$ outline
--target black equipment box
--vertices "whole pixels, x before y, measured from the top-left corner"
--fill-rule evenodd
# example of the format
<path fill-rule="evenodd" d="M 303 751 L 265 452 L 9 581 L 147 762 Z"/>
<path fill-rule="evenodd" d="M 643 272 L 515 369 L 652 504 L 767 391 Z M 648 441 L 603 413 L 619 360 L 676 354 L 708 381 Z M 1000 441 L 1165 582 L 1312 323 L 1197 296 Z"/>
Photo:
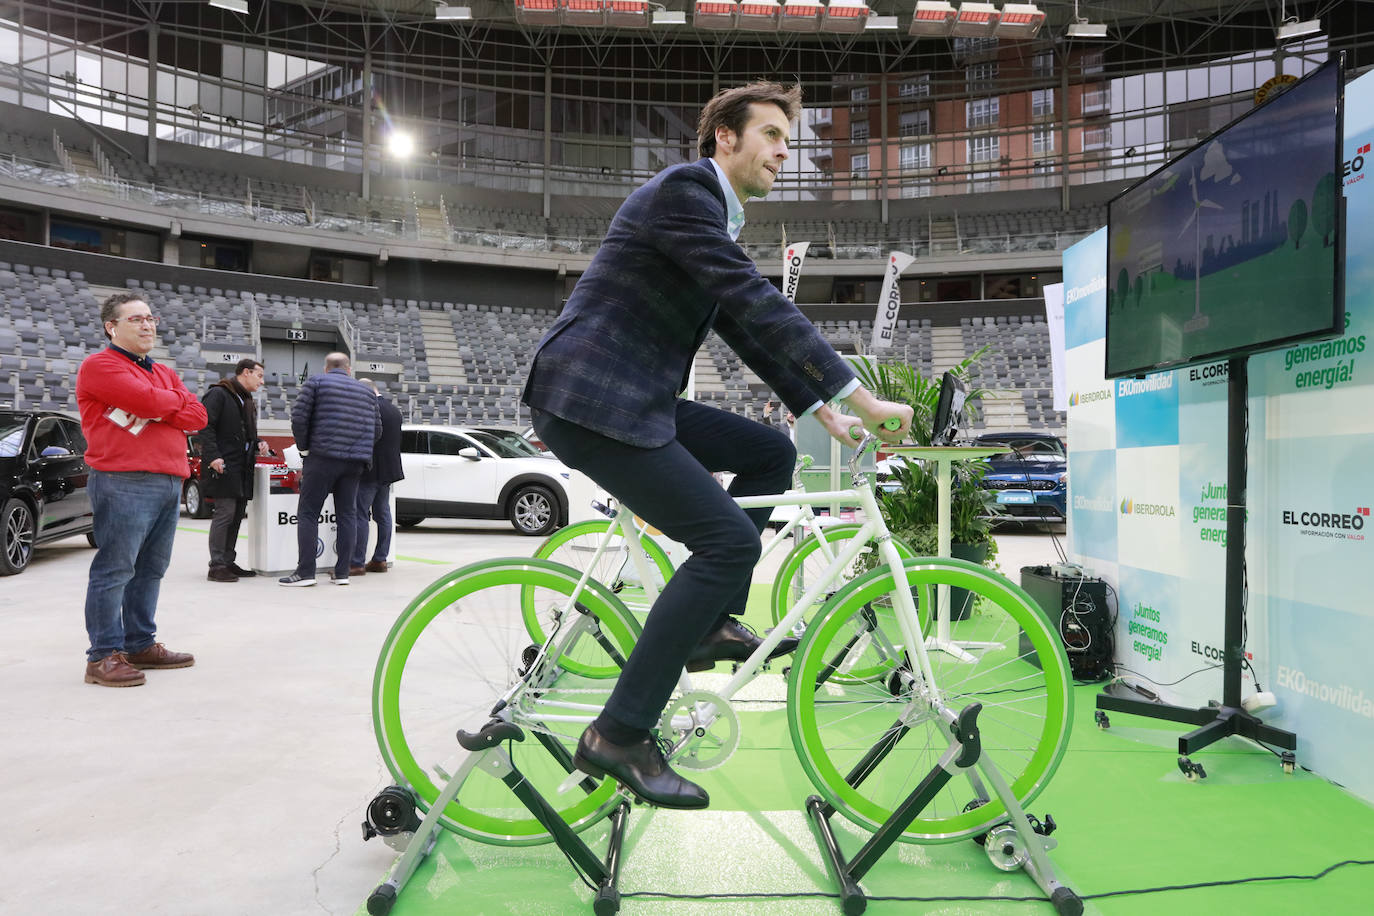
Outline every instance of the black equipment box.
<path fill-rule="evenodd" d="M 1052 630 L 1057 632 L 1065 648 L 1073 677 L 1078 680 L 1097 681 L 1107 677 L 1112 662 L 1113 648 L 1112 618 L 1107 602 L 1107 590 L 1103 580 L 1072 573 L 1064 574 L 1047 566 L 1029 566 L 1021 568 L 1021 586 L 1038 604 Z M 1023 631 L 1020 638 L 1020 651 L 1024 655 L 1030 651 L 1029 641 Z"/>

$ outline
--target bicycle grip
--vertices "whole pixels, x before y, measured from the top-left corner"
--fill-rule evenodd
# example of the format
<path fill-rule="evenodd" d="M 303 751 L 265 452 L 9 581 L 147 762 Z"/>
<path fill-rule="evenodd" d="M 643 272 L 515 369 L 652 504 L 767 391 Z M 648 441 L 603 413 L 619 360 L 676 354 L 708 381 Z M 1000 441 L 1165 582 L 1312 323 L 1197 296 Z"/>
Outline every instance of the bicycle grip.
<path fill-rule="evenodd" d="M 887 430 L 894 431 L 900 428 L 901 424 L 900 419 L 893 417 L 889 417 L 882 422 L 881 426 Z M 857 441 L 861 439 L 863 435 L 863 427 L 860 425 L 850 426 L 849 432 L 850 438 Z"/>

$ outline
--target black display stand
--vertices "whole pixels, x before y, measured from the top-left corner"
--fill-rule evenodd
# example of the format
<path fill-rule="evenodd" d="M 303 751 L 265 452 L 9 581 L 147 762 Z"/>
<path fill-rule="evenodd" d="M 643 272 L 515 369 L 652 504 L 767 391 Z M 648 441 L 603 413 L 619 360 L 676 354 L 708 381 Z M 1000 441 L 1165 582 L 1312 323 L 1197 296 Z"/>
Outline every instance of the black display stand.
<path fill-rule="evenodd" d="M 1235 735 L 1294 751 L 1297 747 L 1295 734 L 1267 725 L 1242 707 L 1241 676 L 1244 661 L 1245 585 L 1244 577 L 1247 467 L 1248 356 L 1228 359 L 1228 419 L 1227 524 L 1222 704 L 1193 709 L 1163 704 L 1116 692 L 1110 686 L 1097 696 L 1096 709 L 1116 711 L 1199 726 L 1179 738 L 1180 767 L 1189 778 L 1206 774 L 1185 758 L 1225 737 Z M 1285 769 L 1292 769 L 1292 755 L 1283 757 Z M 1099 713 L 1099 724 L 1106 719 Z"/>

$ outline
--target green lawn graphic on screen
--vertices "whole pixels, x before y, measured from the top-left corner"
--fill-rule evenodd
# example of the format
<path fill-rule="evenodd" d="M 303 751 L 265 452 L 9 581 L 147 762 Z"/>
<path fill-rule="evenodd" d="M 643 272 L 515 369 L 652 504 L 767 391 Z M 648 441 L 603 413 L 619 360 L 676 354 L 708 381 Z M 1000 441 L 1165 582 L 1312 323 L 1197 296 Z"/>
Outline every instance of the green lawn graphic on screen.
<path fill-rule="evenodd" d="M 1340 133 L 1338 119 L 1339 68 L 1328 65 L 1113 200 L 1109 208 L 1107 296 L 1107 376 L 1116 377 L 1258 350 L 1283 342 L 1337 331 L 1336 284 L 1340 184 L 1336 172 Z"/>

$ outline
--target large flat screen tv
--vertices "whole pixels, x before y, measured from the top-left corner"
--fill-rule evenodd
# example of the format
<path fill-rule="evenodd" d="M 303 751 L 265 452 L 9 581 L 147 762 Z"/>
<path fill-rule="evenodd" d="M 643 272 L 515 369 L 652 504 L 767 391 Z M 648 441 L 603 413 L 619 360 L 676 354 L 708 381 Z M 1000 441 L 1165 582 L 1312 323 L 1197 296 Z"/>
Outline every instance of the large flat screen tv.
<path fill-rule="evenodd" d="M 1343 329 L 1342 123 L 1343 113 L 1343 67 L 1340 55 L 1169 162 L 1109 202 L 1105 377 L 1133 376 L 1270 349 L 1307 338 L 1338 335 Z"/>

